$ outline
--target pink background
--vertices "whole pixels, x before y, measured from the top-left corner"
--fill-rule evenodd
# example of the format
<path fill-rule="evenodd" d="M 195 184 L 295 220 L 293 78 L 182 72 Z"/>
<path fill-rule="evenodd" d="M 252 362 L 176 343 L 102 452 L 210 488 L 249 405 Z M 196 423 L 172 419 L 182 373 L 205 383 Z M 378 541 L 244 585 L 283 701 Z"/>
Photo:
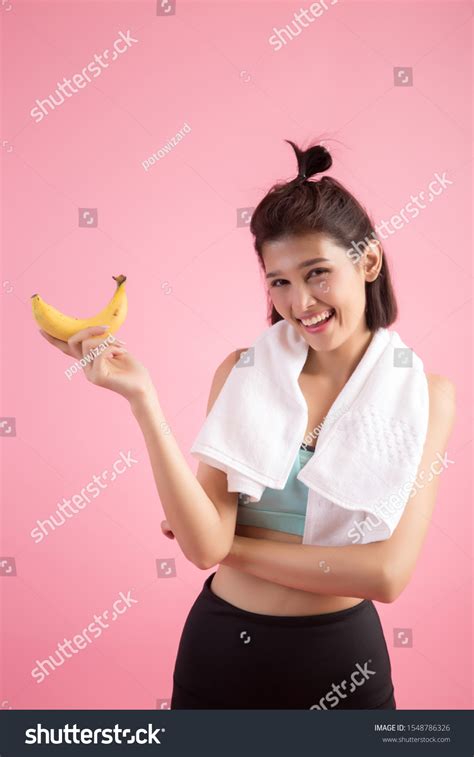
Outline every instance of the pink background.
<path fill-rule="evenodd" d="M 446 375 L 457 385 L 458 417 L 448 450 L 455 463 L 442 473 L 434 517 L 411 583 L 395 604 L 378 604 L 392 661 L 398 708 L 471 708 L 471 581 L 472 501 L 469 473 L 471 453 L 471 160 L 470 4 L 466 3 L 338 2 L 278 52 L 268 42 L 274 28 L 289 24 L 300 5 L 280 2 L 178 2 L 175 15 L 158 16 L 154 2 L 12 2 L 1 12 L 3 57 L 2 168 L 4 172 L 2 303 L 3 383 L 0 416 L 16 418 L 16 437 L 0 439 L 3 469 L 1 555 L 15 557 L 17 576 L 2 576 L 2 676 L 0 706 L 15 708 L 155 708 L 159 698 L 169 707 L 174 659 L 184 620 L 207 575 L 186 561 L 176 543 L 161 535 L 162 510 L 140 430 L 122 397 L 89 384 L 82 374 L 67 380 L 63 372 L 73 361 L 52 349 L 39 335 L 30 310 L 30 296 L 35 292 L 64 312 L 85 317 L 101 310 L 114 291 L 113 275 L 126 274 L 130 314 L 120 332 L 129 350 L 147 365 L 154 378 L 165 415 L 193 471 L 198 465 L 188 451 L 204 418 L 210 382 L 216 365 L 233 349 L 248 346 L 266 326 L 264 293 L 249 228 L 237 226 L 237 208 L 253 208 L 273 182 L 295 176 L 294 154 L 284 138 L 305 145 L 321 137 L 333 154 L 332 174 L 357 195 L 376 221 L 389 218 L 443 171 L 453 183 L 418 216 L 385 242 L 401 312 L 394 327 L 423 360 L 426 372 Z M 128 449 L 138 461 L 81 512 L 37 545 L 29 534 L 38 519 L 46 519 L 64 497 L 72 496 Z M 77 73 L 127 29 L 138 40 L 105 71 L 37 124 L 29 114 L 35 102 L 54 92 L 57 81 Z M 36 660 L 54 653 L 58 643 L 77 634 L 128 590 L 139 601 L 89 645 L 39 684 L 30 676 Z M 146 173 L 141 164 L 187 122 L 192 130 Z M 78 227 L 78 208 L 98 208 L 98 228 Z M 393 67 L 413 67 L 413 87 L 394 86 Z M 412 648 L 393 647 L 393 628 L 412 628 Z M 175 578 L 158 578 L 155 561 L 175 559 Z M 215 315 L 224 309 L 236 314 L 225 319 Z"/>

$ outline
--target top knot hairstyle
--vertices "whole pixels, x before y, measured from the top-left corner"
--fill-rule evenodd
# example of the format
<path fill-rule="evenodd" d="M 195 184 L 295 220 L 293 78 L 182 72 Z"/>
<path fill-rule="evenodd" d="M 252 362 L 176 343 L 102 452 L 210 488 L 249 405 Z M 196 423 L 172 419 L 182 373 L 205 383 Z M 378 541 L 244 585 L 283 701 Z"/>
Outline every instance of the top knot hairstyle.
<path fill-rule="evenodd" d="M 372 222 L 364 208 L 344 186 L 331 176 L 324 176 L 315 181 L 309 181 L 310 177 L 328 170 L 332 165 L 332 157 L 323 145 L 317 144 L 303 150 L 290 140 L 284 140 L 293 147 L 297 159 L 298 175 L 288 182 L 274 184 L 254 210 L 250 224 L 250 231 L 255 238 L 254 245 L 263 271 L 264 267 L 262 248 L 265 242 L 311 233 L 324 233 L 335 243 L 357 256 L 366 243 L 378 239 Z M 371 331 L 391 325 L 397 319 L 398 309 L 385 254 L 382 247 L 382 264 L 378 277 L 372 282 L 366 282 L 366 327 Z M 272 325 L 283 319 L 274 307 L 268 293 L 268 322 Z"/>
<path fill-rule="evenodd" d="M 284 140 L 291 145 L 296 155 L 298 166 L 298 176 L 292 181 L 298 181 L 306 179 L 318 173 L 328 170 L 332 165 L 332 157 L 323 145 L 316 145 L 303 152 L 294 142 L 288 140 Z"/>

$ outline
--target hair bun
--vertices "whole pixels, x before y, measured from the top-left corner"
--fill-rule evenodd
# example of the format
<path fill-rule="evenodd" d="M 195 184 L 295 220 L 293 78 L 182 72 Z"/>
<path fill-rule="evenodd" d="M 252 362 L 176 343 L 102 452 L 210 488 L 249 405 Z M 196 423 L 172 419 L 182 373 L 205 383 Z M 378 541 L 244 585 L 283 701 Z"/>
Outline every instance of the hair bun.
<path fill-rule="evenodd" d="M 314 145 L 302 151 L 295 143 L 290 140 L 284 140 L 291 145 L 296 155 L 298 166 L 298 174 L 297 179 L 307 179 L 315 174 L 323 172 L 329 169 L 332 164 L 332 157 L 326 148 L 322 145 Z"/>

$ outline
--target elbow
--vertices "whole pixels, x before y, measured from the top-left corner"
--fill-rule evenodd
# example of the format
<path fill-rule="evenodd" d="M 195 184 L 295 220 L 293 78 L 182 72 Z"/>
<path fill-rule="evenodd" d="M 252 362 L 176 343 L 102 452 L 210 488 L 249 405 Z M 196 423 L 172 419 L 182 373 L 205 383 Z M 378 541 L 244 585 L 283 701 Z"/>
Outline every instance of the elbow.
<path fill-rule="evenodd" d="M 195 551 L 191 552 L 188 550 L 184 550 L 182 546 L 180 545 L 184 556 L 188 562 L 192 563 L 196 567 L 201 570 L 207 570 L 211 568 L 214 563 L 213 563 L 205 553 Z"/>
<path fill-rule="evenodd" d="M 222 562 L 229 553 L 232 546 L 234 533 L 230 535 L 219 533 L 211 535 L 207 534 L 206 541 L 200 540 L 198 544 L 194 544 L 192 549 L 189 549 L 185 552 L 182 546 L 180 545 L 187 560 L 199 569 L 204 571 L 212 568 Z"/>
<path fill-rule="evenodd" d="M 216 566 L 224 560 L 230 549 L 227 549 L 224 553 L 221 549 L 218 553 L 214 550 L 199 554 L 192 559 L 193 564 L 200 570 L 209 570 Z"/>
<path fill-rule="evenodd" d="M 232 549 L 235 535 L 233 530 L 230 532 L 221 530 L 210 539 L 208 544 L 202 548 L 199 558 L 194 563 L 200 570 L 209 570 L 223 562 L 230 553 Z"/>
<path fill-rule="evenodd" d="M 379 572 L 377 584 L 377 595 L 373 598 L 382 603 L 392 603 L 401 595 L 407 583 L 399 572 L 383 566 Z"/>
<path fill-rule="evenodd" d="M 210 569 L 213 565 L 212 559 L 208 554 L 199 552 L 200 553 L 185 554 L 186 559 L 190 562 L 196 567 L 201 570 L 206 570 Z"/>
<path fill-rule="evenodd" d="M 198 559 L 193 560 L 194 565 L 201 570 L 209 570 L 219 564 L 223 558 L 219 557 L 214 558 L 205 556 Z"/>

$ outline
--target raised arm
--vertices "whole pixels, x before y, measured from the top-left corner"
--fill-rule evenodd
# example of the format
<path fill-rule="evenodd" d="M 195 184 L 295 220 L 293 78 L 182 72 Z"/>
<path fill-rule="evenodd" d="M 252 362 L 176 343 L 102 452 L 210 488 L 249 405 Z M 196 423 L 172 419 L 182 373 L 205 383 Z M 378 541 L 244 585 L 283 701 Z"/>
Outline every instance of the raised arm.
<path fill-rule="evenodd" d="M 436 500 L 440 471 L 434 466 L 445 453 L 455 418 L 455 387 L 448 379 L 436 375 L 428 377 L 430 409 L 427 436 L 416 480 L 420 486 L 407 502 L 402 516 L 390 539 L 366 544 L 331 547 L 280 542 L 235 536 L 231 551 L 222 562 L 261 578 L 294 588 L 325 595 L 360 597 L 383 602 L 392 602 L 398 597 L 408 583 L 426 535 Z"/>
<path fill-rule="evenodd" d="M 188 465 L 165 419 L 154 388 L 130 402 L 132 411 L 138 422 L 145 440 L 157 489 L 168 523 L 185 556 L 198 567 L 202 569 L 223 559 L 229 553 L 234 535 L 237 511 L 237 492 L 227 492 L 227 475 L 223 472 L 200 461 L 196 477 Z M 208 414 L 236 360 L 236 352 L 231 352 L 216 370 L 210 391 L 207 409 Z"/>
<path fill-rule="evenodd" d="M 143 432 L 158 492 L 169 524 L 185 556 L 200 569 L 223 559 L 231 547 L 234 534 L 237 510 L 237 493 L 227 492 L 227 476 L 218 469 L 200 463 L 196 477 L 191 471 L 164 417 L 151 376 L 145 366 L 130 353 L 115 336 L 107 347 L 104 337 L 109 325 L 87 327 L 76 332 L 66 342 L 51 336 L 41 329 L 40 333 L 52 346 L 68 356 L 80 359 L 85 358 L 84 373 L 88 381 L 97 386 L 113 391 L 126 399 Z M 209 395 L 207 411 L 208 414 L 241 351 L 236 350 L 229 354 L 216 370 Z"/>

